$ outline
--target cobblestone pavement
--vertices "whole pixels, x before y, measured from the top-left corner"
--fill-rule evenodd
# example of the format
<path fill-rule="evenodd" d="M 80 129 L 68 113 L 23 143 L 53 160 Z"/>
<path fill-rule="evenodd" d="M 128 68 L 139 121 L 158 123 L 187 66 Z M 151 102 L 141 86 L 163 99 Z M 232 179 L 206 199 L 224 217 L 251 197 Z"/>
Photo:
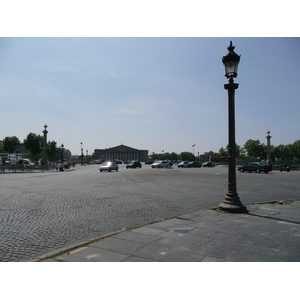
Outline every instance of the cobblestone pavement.
<path fill-rule="evenodd" d="M 81 244 L 88 240 L 94 239 L 123 228 L 131 228 L 172 217 L 188 213 L 199 209 L 215 207 L 222 202 L 227 190 L 227 168 L 197 169 L 169 169 L 153 170 L 148 166 L 143 165 L 142 169 L 127 170 L 123 164 L 118 172 L 99 172 L 97 165 L 91 166 L 77 166 L 74 171 L 65 172 L 25 173 L 0 174 L 0 185 L 1 189 L 0 204 L 0 261 L 28 261 L 51 252 Z M 239 195 L 243 204 L 282 200 L 292 200 L 299 199 L 299 182 L 300 172 L 281 173 L 275 171 L 269 174 L 237 173 Z"/>
<path fill-rule="evenodd" d="M 47 259 L 41 258 L 34 261 L 57 262 L 300 262 L 300 225 L 299 221 L 300 213 L 300 201 L 284 201 L 273 204 L 259 204 L 247 205 L 249 214 L 233 214 L 221 212 L 214 209 L 200 210 L 174 218 L 136 228 L 129 230 L 125 230 L 83 246 L 72 249 L 54 257 Z"/>

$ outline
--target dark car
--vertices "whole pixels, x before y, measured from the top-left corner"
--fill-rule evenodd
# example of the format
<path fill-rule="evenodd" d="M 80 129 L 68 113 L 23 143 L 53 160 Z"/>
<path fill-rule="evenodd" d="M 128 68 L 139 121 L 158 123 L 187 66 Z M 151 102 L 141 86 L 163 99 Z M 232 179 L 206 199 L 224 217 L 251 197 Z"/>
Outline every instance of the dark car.
<path fill-rule="evenodd" d="M 136 167 L 142 168 L 142 166 L 140 162 L 138 161 L 130 161 L 132 162 L 128 162 L 130 163 L 126 165 L 127 170 L 129 168 L 138 168 Z"/>
<path fill-rule="evenodd" d="M 202 164 L 202 167 L 213 167 L 217 166 L 217 163 L 213 162 L 209 162 L 211 161 L 207 162 L 206 162 Z"/>
<path fill-rule="evenodd" d="M 149 164 L 147 165 L 149 165 L 153 164 L 153 160 L 149 160 L 145 162 L 145 165 Z"/>
<path fill-rule="evenodd" d="M 267 173 L 271 171 L 272 171 L 272 166 L 268 164 L 260 162 L 249 162 L 242 166 L 238 167 L 238 170 L 241 172 L 248 171 L 250 174 L 253 170 L 254 171 L 257 173 L 263 172 Z"/>
<path fill-rule="evenodd" d="M 194 162 L 189 162 L 189 165 L 188 163 L 187 168 L 200 168 L 202 166 L 199 162 L 193 161 Z"/>

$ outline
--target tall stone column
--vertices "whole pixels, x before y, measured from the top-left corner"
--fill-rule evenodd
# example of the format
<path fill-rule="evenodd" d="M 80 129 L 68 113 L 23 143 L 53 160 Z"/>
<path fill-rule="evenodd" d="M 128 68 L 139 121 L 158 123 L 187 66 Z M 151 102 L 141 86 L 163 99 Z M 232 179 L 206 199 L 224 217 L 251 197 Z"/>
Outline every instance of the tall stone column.
<path fill-rule="evenodd" d="M 271 136 L 269 135 L 270 133 L 270 131 L 267 132 L 268 135 L 266 136 L 267 140 L 267 161 L 265 161 L 269 164 L 272 164 L 271 153 L 272 153 L 271 148 L 270 142 Z"/>
<path fill-rule="evenodd" d="M 46 163 L 48 162 L 47 155 L 47 148 L 48 150 L 47 143 L 47 133 L 48 133 L 47 129 L 47 125 L 45 123 L 44 128 L 45 128 L 43 132 L 43 144 L 41 148 L 42 150 L 41 166 L 42 165 L 48 164 Z"/>

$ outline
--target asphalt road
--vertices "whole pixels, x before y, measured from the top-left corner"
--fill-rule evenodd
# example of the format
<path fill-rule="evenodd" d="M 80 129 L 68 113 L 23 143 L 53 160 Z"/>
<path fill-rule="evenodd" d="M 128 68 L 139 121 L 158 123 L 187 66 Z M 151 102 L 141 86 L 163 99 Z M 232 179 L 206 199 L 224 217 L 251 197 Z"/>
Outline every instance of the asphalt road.
<path fill-rule="evenodd" d="M 72 172 L 19 173 L 0 174 L 0 185 L 1 189 L 0 202 L 0 261 L 28 261 L 49 253 L 81 243 L 124 228 L 131 228 L 205 208 L 213 208 L 222 202 L 227 192 L 227 181 L 228 171 L 227 167 L 223 167 L 192 169 L 178 169 L 176 165 L 173 169 L 153 169 L 143 164 L 141 169 L 126 169 L 124 165 L 120 165 L 119 172 L 98 172 L 99 165 L 77 166 Z M 244 173 L 237 172 L 237 190 L 243 204 L 258 203 L 274 201 L 300 199 L 300 171 L 284 172 L 274 171 L 268 174 Z"/>

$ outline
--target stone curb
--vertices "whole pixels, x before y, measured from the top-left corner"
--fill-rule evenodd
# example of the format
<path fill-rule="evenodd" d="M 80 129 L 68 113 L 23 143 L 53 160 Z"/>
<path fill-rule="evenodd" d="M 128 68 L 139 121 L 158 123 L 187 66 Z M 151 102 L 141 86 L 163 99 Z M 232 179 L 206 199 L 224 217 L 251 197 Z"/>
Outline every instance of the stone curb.
<path fill-rule="evenodd" d="M 40 262 L 45 261 L 48 259 L 59 256 L 78 249 L 88 244 L 88 245 L 106 238 L 111 237 L 115 235 L 124 232 L 132 230 L 130 229 L 125 229 L 124 227 L 124 229 L 113 232 L 99 236 L 98 238 L 94 238 L 86 241 L 74 244 L 71 246 L 66 247 L 59 249 L 38 257 L 32 260 L 28 261 L 29 262 Z M 265 202 L 246 204 L 247 205 L 255 205 L 274 204 L 278 204 L 282 205 L 285 203 L 293 202 L 296 201 L 300 201 L 300 200 L 280 200 L 282 201 L 277 201 Z M 155 222 L 153 222 L 139 226 L 135 228 L 140 228 L 148 225 L 162 222 L 171 219 L 176 218 L 180 218 L 180 216 L 175 216 L 170 218 L 162 220 Z M 220 213 L 220 214 L 224 214 L 227 212 L 219 211 L 217 206 L 212 208 L 202 209 L 199 210 L 214 210 Z M 251 210 L 248 211 L 251 212 Z"/>

